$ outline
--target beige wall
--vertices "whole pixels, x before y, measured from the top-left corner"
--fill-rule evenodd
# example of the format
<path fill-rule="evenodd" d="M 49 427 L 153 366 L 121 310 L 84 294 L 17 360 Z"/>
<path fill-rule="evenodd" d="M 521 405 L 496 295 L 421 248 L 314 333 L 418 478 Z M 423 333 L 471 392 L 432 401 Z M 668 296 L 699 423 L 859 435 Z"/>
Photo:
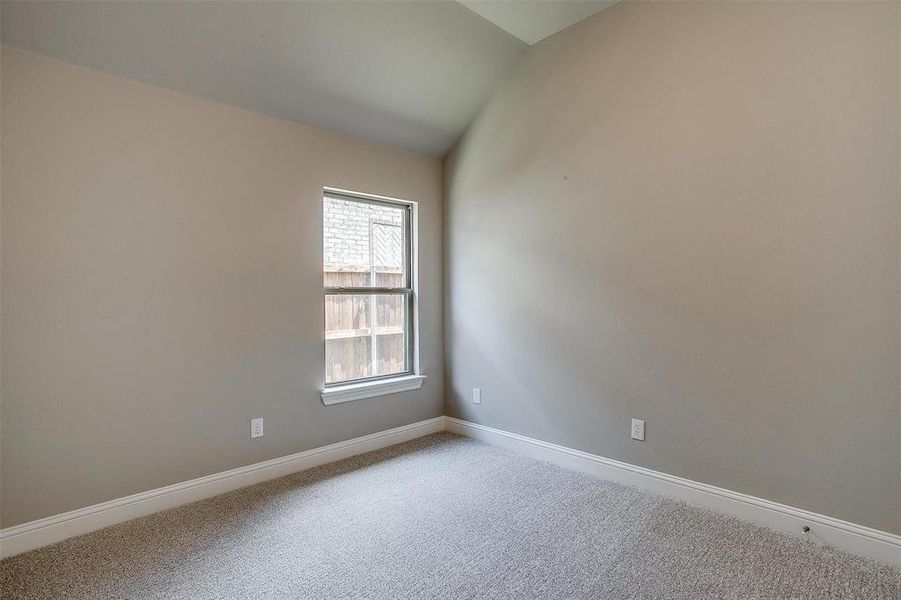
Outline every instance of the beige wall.
<path fill-rule="evenodd" d="M 6 48 L 2 57 L 2 527 L 133 493 L 440 415 L 443 411 L 441 224 L 441 164 L 433 160 L 51 61 Z M 321 188 L 328 185 L 420 201 L 421 359 L 427 379 L 421 390 L 324 408 L 317 394 L 323 379 L 321 268 Z M 249 418 L 265 417 L 266 437 L 249 440 Z"/>
<path fill-rule="evenodd" d="M 625 2 L 537 45 L 471 128 L 446 167 L 446 320 L 449 414 L 486 424 L 901 534 L 901 223 L 899 55 L 901 3 L 671 3 Z M 629 418 L 647 419 L 647 442 L 629 441 Z M 472 387 L 482 388 L 482 405 L 471 404 Z"/>

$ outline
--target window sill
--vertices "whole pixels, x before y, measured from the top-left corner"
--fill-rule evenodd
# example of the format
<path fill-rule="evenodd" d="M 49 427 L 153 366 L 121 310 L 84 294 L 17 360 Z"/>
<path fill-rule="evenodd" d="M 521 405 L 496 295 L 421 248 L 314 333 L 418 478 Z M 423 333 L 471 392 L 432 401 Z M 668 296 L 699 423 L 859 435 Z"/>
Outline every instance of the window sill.
<path fill-rule="evenodd" d="M 420 375 L 405 375 L 399 377 L 375 381 L 367 382 L 331 387 L 322 390 L 321 397 L 323 404 L 327 406 L 372 397 L 412 390 L 420 388 L 426 376 Z"/>

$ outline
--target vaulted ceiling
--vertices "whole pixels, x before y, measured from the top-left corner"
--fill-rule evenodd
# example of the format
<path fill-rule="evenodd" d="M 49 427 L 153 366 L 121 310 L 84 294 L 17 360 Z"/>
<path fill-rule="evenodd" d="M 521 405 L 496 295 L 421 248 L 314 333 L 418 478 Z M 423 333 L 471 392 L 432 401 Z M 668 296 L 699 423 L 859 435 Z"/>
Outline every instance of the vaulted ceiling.
<path fill-rule="evenodd" d="M 530 45 L 534 44 L 618 2 L 620 0 L 458 0 L 461 4 Z"/>
<path fill-rule="evenodd" d="M 334 0 L 294 2 L 193 2 L 5 1 L 2 5 L 2 43 L 103 72 L 156 85 L 275 116 L 439 157 L 448 151 L 536 36 L 548 35 L 592 13 L 610 2 L 523 2 L 524 15 L 512 9 L 519 2 L 497 2 L 509 6 L 497 14 L 487 14 L 483 2 L 466 2 L 473 10 L 451 1 L 399 2 Z M 559 6 L 549 13 L 543 4 Z"/>

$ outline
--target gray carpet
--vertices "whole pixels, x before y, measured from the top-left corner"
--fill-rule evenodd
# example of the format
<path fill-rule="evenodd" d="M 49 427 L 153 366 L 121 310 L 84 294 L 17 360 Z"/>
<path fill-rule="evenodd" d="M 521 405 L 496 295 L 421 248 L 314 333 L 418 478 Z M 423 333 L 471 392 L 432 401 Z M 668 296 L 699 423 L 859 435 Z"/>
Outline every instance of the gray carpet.
<path fill-rule="evenodd" d="M 0 562 L 0 584 L 4 598 L 164 598 L 168 599 L 349 598 L 901 598 L 901 571 L 660 497 L 502 451 L 465 438 L 439 434 L 119 525 Z"/>

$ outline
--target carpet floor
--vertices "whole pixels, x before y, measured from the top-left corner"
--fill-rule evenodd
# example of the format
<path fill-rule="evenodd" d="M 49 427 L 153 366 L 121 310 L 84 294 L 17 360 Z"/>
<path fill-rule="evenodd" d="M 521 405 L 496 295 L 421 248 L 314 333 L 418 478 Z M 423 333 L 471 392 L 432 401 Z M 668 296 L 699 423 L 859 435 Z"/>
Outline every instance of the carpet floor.
<path fill-rule="evenodd" d="M 7 559 L 0 564 L 0 590 L 4 599 L 123 598 L 207 599 L 274 598 L 462 599 L 469 598 L 850 598 L 901 599 L 901 571 L 698 508 L 448 434 L 437 434 L 149 516 Z"/>

